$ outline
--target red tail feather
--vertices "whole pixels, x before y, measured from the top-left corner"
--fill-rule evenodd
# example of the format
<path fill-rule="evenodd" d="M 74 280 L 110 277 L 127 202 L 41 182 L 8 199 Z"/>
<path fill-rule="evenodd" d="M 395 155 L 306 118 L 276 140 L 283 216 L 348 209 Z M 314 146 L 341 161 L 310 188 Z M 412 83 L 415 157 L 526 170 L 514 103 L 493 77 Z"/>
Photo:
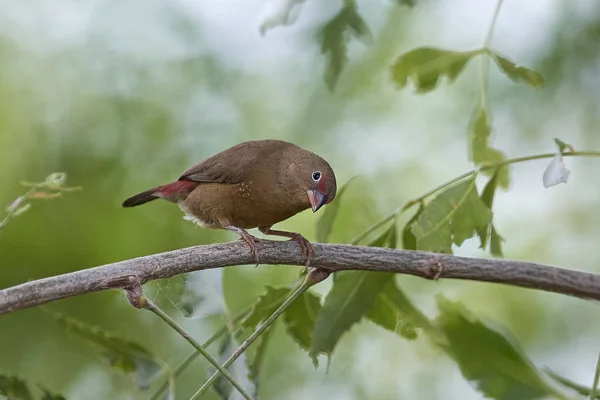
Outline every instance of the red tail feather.
<path fill-rule="evenodd" d="M 163 198 L 170 201 L 175 202 L 186 198 L 187 196 L 198 184 L 197 182 L 182 180 L 177 181 L 145 191 L 135 195 L 125 200 L 122 204 L 123 207 L 132 207 L 140 205 L 159 198 Z"/>

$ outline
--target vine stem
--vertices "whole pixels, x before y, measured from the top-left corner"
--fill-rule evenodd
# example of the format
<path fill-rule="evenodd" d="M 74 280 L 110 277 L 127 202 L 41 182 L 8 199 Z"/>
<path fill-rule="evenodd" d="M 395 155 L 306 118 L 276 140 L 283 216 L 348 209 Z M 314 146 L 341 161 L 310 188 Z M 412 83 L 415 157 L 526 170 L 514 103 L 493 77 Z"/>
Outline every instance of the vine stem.
<path fill-rule="evenodd" d="M 252 398 L 244 389 L 233 377 L 230 373 L 226 370 L 227 366 L 221 366 L 219 362 L 198 342 L 182 327 L 164 311 L 158 307 L 149 299 L 145 298 L 144 308 L 152 312 L 164 321 L 180 335 L 185 339 L 225 377 L 240 393 L 246 400 L 253 400 Z"/>
<path fill-rule="evenodd" d="M 544 153 L 540 154 L 520 157 L 509 159 L 496 163 L 484 165 L 464 173 L 442 184 L 427 192 L 416 199 L 407 202 L 357 236 L 356 238 L 351 241 L 351 244 L 356 245 L 372 233 L 387 223 L 393 220 L 406 211 L 427 198 L 452 185 L 477 174 L 478 172 L 490 170 L 513 164 L 530 161 L 555 157 L 556 153 Z M 575 151 L 563 153 L 563 157 L 600 157 L 600 151 Z"/>
<path fill-rule="evenodd" d="M 484 55 L 481 61 L 480 82 L 480 104 L 482 108 L 486 109 L 488 108 L 487 99 L 487 91 L 489 72 L 489 59 L 490 45 L 492 40 L 500 10 L 503 2 L 503 0 L 498 0 L 495 8 L 491 23 L 484 41 L 483 50 L 489 54 Z"/>
<path fill-rule="evenodd" d="M 169 374 L 168 379 L 158 388 L 150 399 L 151 400 L 158 400 L 165 390 L 167 390 L 172 383 L 171 381 L 177 377 L 182 372 L 186 369 L 188 365 L 198 357 L 201 353 L 196 350 L 187 357 L 173 370 L 172 374 Z M 229 332 L 230 328 L 225 324 L 202 344 L 202 348 L 206 348 L 224 335 Z M 247 311 L 233 318 L 230 324 L 235 324 L 244 318 L 248 313 L 248 309 Z"/>
<path fill-rule="evenodd" d="M 313 269 L 309 273 L 303 283 L 278 307 L 276 311 L 265 320 L 236 350 L 225 362 L 222 367 L 209 378 L 204 384 L 189 400 L 196 400 L 200 398 L 217 378 L 221 370 L 227 368 L 242 355 L 245 350 L 272 325 L 279 316 L 284 313 L 289 306 L 313 285 L 324 280 L 329 276 L 329 272 L 322 270 Z"/>
<path fill-rule="evenodd" d="M 600 354 L 599 354 L 596 367 L 593 383 L 590 393 L 590 400 L 594 400 L 596 397 L 597 390 L 598 384 L 600 377 Z"/>

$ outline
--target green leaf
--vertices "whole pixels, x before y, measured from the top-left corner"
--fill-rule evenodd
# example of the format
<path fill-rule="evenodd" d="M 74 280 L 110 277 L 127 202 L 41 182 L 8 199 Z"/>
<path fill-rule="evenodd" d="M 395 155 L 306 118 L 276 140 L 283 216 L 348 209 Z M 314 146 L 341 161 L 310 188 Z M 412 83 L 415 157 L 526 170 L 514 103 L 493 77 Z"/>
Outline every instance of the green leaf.
<path fill-rule="evenodd" d="M 543 85 L 543 77 L 538 72 L 524 67 L 518 66 L 513 62 L 508 59 L 503 57 L 496 53 L 492 52 L 489 54 L 496 63 L 501 71 L 505 73 L 512 81 L 522 81 L 534 87 L 539 87 Z"/>
<path fill-rule="evenodd" d="M 369 242 L 368 246 L 373 247 L 383 247 L 390 242 L 390 238 L 391 232 L 395 232 L 395 222 L 384 231 L 378 236 L 370 243 Z"/>
<path fill-rule="evenodd" d="M 65 328 L 68 332 L 78 336 L 89 344 L 98 349 L 111 366 L 126 374 L 135 373 L 137 384 L 142 389 L 146 389 L 151 381 L 161 369 L 158 359 L 143 347 L 134 342 L 123 339 L 114 334 L 96 326 L 90 326 L 83 322 L 70 317 L 66 317 L 57 313 L 53 316 L 59 324 Z"/>
<path fill-rule="evenodd" d="M 573 146 L 570 144 L 566 143 L 561 140 L 557 138 L 554 139 L 554 140 L 556 144 L 559 149 L 560 153 L 565 153 L 563 152 L 569 151 L 573 152 L 574 150 Z"/>
<path fill-rule="evenodd" d="M 504 240 L 497 232 L 494 225 L 491 221 L 487 226 L 478 227 L 477 233 L 481 241 L 480 248 L 485 250 L 489 242 L 490 248 L 490 255 L 498 257 L 503 257 L 502 244 Z M 493 205 L 494 198 L 498 180 L 498 170 L 497 168 L 482 192 L 481 197 L 482 202 L 491 210 Z"/>
<path fill-rule="evenodd" d="M 4 374 L 0 374 L 0 395 L 6 396 L 9 400 L 32 400 L 33 398 L 28 388 L 27 383 L 23 380 L 14 376 L 9 376 Z"/>
<path fill-rule="evenodd" d="M 416 5 L 417 0 L 396 0 L 396 3 L 401 6 L 407 6 L 412 7 Z"/>
<path fill-rule="evenodd" d="M 564 386 L 575 391 L 583 396 L 589 397 L 592 391 L 591 387 L 588 387 L 577 383 L 569 379 L 564 377 L 557 373 L 549 369 L 543 370 L 553 379 Z M 596 393 L 595 396 L 596 399 L 600 399 L 600 393 Z"/>
<path fill-rule="evenodd" d="M 44 393 L 42 399 L 43 400 L 66 400 L 66 398 L 60 395 L 56 395 L 44 389 L 43 388 Z"/>
<path fill-rule="evenodd" d="M 488 113 L 485 108 L 478 106 L 474 112 L 469 125 L 469 159 L 479 166 L 500 163 L 506 160 L 505 156 L 501 151 L 489 146 L 489 139 L 491 135 L 491 128 Z M 509 170 L 508 166 L 500 167 L 499 178 L 499 183 L 503 188 L 507 188 L 509 184 Z M 484 170 L 483 173 L 489 175 L 493 174 L 495 170 Z"/>
<path fill-rule="evenodd" d="M 321 28 L 318 35 L 318 40 L 320 44 L 322 54 L 326 56 L 327 60 L 327 65 L 325 73 L 325 81 L 328 87 L 332 91 L 335 89 L 341 73 L 347 62 L 347 52 L 348 32 L 361 39 L 370 39 L 371 33 L 366 23 L 358 13 L 354 2 L 346 2 L 343 8 L 339 11 L 337 15 Z"/>
<path fill-rule="evenodd" d="M 484 188 L 481 194 L 481 199 L 484 204 L 491 210 L 493 205 L 493 201 L 497 185 L 498 179 L 498 169 L 496 169 L 494 173 Z M 484 250 L 487 246 L 489 238 L 491 233 L 492 223 L 488 224 L 489 225 L 479 227 L 477 233 L 480 239 L 480 248 Z"/>
<path fill-rule="evenodd" d="M 290 289 L 286 288 L 274 288 L 270 286 L 266 286 L 267 292 L 259 297 L 259 298 L 255 303 L 249 315 L 242 320 L 242 326 L 246 327 L 255 328 L 261 322 L 265 320 L 276 311 L 276 310 L 286 299 L 290 293 Z"/>
<path fill-rule="evenodd" d="M 317 319 L 322 309 L 320 297 L 310 292 L 306 291 L 295 301 L 289 307 L 284 314 L 284 319 L 288 334 L 299 344 L 302 349 L 308 351 L 312 340 L 312 336 Z"/>
<path fill-rule="evenodd" d="M 490 251 L 491 255 L 498 257 L 503 257 L 502 242 L 503 244 L 504 240 L 497 232 L 494 225 L 493 224 L 491 228 L 490 241 Z"/>
<path fill-rule="evenodd" d="M 416 238 L 412 231 L 412 226 L 419 217 L 420 217 L 424 210 L 424 202 L 419 202 L 419 208 L 415 214 L 411 218 L 407 223 L 403 229 L 403 248 L 409 250 L 417 250 Z"/>
<path fill-rule="evenodd" d="M 391 278 L 389 274 L 376 272 L 362 271 L 343 271 L 337 273 L 333 286 L 326 297 L 323 307 L 316 321 L 309 353 L 314 365 L 318 365 L 318 354 L 325 354 L 330 357 L 341 336 L 360 320 L 373 305 L 377 297 L 385 285 Z"/>
<path fill-rule="evenodd" d="M 521 351 L 503 335 L 480 322 L 459 303 L 453 303 L 440 296 L 437 300 L 440 313 L 435 322 L 439 329 L 446 335 L 447 344 L 443 346 L 448 354 L 457 362 L 464 377 L 470 381 L 475 383 L 478 389 L 487 397 L 499 400 L 521 400 L 542 398 L 548 396 L 556 396 L 563 398 L 562 394 L 558 393 L 544 381 L 541 373 Z"/>
<path fill-rule="evenodd" d="M 377 297 L 372 307 L 367 313 L 367 317 L 373 322 L 386 329 L 396 333 L 405 338 L 411 340 L 416 338 L 419 329 L 423 329 L 429 333 L 437 334 L 434 327 L 425 315 L 420 312 L 397 285 L 392 274 L 390 280 L 385 287 Z"/>
<path fill-rule="evenodd" d="M 460 52 L 454 52 L 435 48 L 425 47 L 420 47 L 412 50 L 401 55 L 395 62 L 391 70 L 393 80 L 400 88 L 404 88 L 408 80 L 412 80 L 417 93 L 425 93 L 434 90 L 437 86 L 439 81 L 442 76 L 446 76 L 449 82 L 453 82 L 460 74 L 464 69 L 472 57 L 480 53 L 480 51 Z"/>
<path fill-rule="evenodd" d="M 325 209 L 322 215 L 319 219 L 316 226 L 316 233 L 317 241 L 321 243 L 326 243 L 328 240 L 338 213 L 343 195 L 351 181 L 355 178 L 353 177 L 346 182 L 339 190 L 334 201 L 325 207 Z"/>
<path fill-rule="evenodd" d="M 440 194 L 428 204 L 412 226 L 411 230 L 416 237 L 416 249 L 444 253 L 452 253 L 452 242 L 459 246 L 466 240 L 472 237 L 477 230 L 488 225 L 492 219 L 492 213 L 479 198 L 475 185 L 475 176 L 446 190 Z"/>

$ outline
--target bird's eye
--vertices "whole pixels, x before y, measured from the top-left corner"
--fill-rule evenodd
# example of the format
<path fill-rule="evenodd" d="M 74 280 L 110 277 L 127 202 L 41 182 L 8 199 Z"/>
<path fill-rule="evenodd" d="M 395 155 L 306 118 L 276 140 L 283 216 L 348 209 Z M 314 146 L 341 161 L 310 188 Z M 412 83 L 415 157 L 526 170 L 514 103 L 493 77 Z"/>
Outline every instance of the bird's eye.
<path fill-rule="evenodd" d="M 312 173 L 312 180 L 315 182 L 319 182 L 322 176 L 322 173 L 320 171 L 316 171 Z"/>

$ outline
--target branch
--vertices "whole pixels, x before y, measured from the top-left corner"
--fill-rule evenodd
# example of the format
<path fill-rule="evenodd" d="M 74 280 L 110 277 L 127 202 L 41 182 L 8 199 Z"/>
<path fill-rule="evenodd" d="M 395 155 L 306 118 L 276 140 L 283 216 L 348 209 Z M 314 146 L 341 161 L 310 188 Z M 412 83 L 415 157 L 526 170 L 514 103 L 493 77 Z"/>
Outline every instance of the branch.
<path fill-rule="evenodd" d="M 600 300 L 600 275 L 564 269 L 528 262 L 460 257 L 445 254 L 337 244 L 313 244 L 314 253 L 311 260 L 311 267 L 320 268 L 333 272 L 344 270 L 364 270 L 408 274 L 430 279 L 447 278 L 499 283 L 553 292 L 588 299 Z M 139 282 L 143 283 L 194 271 L 221 267 L 253 264 L 253 257 L 244 243 L 240 241 L 198 246 L 132 259 L 38 280 L 0 290 L 0 314 L 40 305 L 68 297 L 110 289 L 127 289 Z M 303 265 L 305 260 L 300 248 L 295 242 L 261 240 L 260 253 L 261 264 Z"/>

